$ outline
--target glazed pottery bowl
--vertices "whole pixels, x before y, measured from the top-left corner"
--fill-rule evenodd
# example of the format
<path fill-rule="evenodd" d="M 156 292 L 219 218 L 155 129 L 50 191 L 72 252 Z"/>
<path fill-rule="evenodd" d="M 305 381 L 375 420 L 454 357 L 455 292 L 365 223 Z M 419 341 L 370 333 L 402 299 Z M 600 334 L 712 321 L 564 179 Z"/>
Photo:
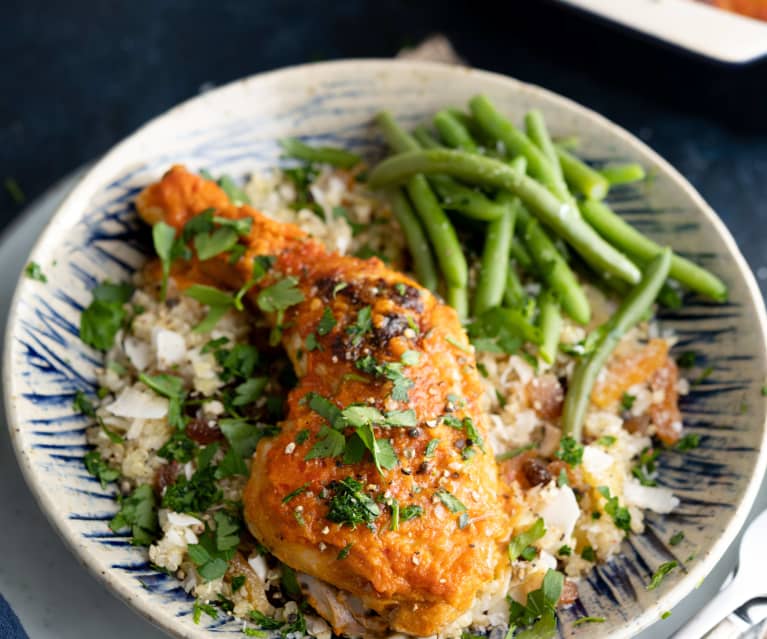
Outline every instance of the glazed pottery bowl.
<path fill-rule="evenodd" d="M 584 157 L 595 160 L 638 161 L 649 170 L 652 180 L 615 189 L 610 198 L 616 209 L 650 236 L 715 270 L 730 287 L 730 301 L 722 305 L 689 298 L 681 310 L 662 315 L 662 326 L 677 332 L 679 350 L 698 352 L 698 369 L 693 370 L 694 389 L 681 403 L 687 428 L 702 437 L 700 447 L 686 454 L 661 455 L 659 482 L 674 491 L 682 503 L 670 516 L 647 514 L 645 534 L 628 537 L 619 556 L 595 569 L 581 582 L 579 602 L 559 614 L 562 636 L 628 637 L 658 620 L 705 577 L 741 528 L 764 471 L 765 399 L 760 393 L 767 367 L 764 306 L 752 276 L 727 229 L 683 177 L 635 137 L 591 111 L 547 91 L 505 77 L 464 68 L 409 61 L 347 61 L 302 66 L 251 77 L 197 97 L 160 116 L 114 148 L 87 173 L 42 233 L 29 259 L 41 264 L 48 283 L 21 278 L 12 306 L 5 343 L 4 376 L 5 399 L 12 436 L 23 473 L 46 515 L 82 562 L 117 595 L 167 632 L 180 637 L 208 637 L 211 632 L 241 636 L 241 622 L 203 617 L 198 626 L 192 619 L 192 602 L 175 579 L 152 569 L 143 548 L 132 547 L 125 535 L 113 533 L 107 525 L 116 510 L 113 485 L 104 489 L 84 468 L 86 418 L 72 411 L 73 394 L 94 385 L 101 357 L 78 339 L 79 314 L 90 299 L 90 289 L 101 279 L 123 280 L 145 259 L 149 250 L 148 233 L 139 223 L 131 204 L 137 193 L 175 163 L 243 178 L 251 171 L 279 163 L 278 139 L 297 135 L 310 142 L 348 147 L 372 159 L 383 150 L 371 117 L 381 109 L 390 109 L 405 125 L 414 125 L 445 105 L 462 105 L 475 93 L 486 93 L 502 111 L 518 118 L 533 106 L 543 112 L 555 135 L 578 135 Z M 681 565 L 654 591 L 644 588 L 658 565 L 673 559 Z M 606 622 L 573 627 L 573 621 L 584 614 L 605 617 Z M 677 530 L 684 533 L 684 541 L 672 547 L 667 541 Z"/>

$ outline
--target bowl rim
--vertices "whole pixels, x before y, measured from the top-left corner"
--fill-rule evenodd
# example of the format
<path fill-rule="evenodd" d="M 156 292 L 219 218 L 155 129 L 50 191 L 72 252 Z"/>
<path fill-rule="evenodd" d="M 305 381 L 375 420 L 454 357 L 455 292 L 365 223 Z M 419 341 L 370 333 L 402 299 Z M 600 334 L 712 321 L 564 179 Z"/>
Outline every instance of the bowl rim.
<path fill-rule="evenodd" d="M 67 195 L 43 229 L 30 252 L 28 260 L 38 254 L 57 226 L 77 214 L 77 202 L 90 195 L 103 181 L 101 176 L 119 162 L 121 153 L 149 130 L 170 120 L 183 109 L 241 84 L 259 83 L 307 72 L 354 68 L 355 72 L 383 72 L 405 67 L 414 72 L 433 73 L 451 72 L 478 76 L 509 91 L 524 91 L 588 119 L 635 150 L 649 157 L 685 194 L 722 239 L 729 256 L 733 261 L 756 310 L 756 319 L 761 331 L 761 349 L 767 351 L 767 311 L 756 279 L 728 229 L 711 207 L 681 173 L 640 139 L 599 113 L 551 90 L 498 73 L 458 65 L 403 59 L 371 58 L 354 58 L 341 60 L 293 65 L 241 78 L 186 100 L 155 116 L 116 144 L 89 168 Z M 19 307 L 26 280 L 23 271 L 18 278 L 10 305 L 3 343 L 2 374 L 5 414 L 15 455 L 25 481 L 38 505 L 56 532 L 83 566 L 117 597 L 162 630 L 174 636 L 185 636 L 183 630 L 158 607 L 148 605 L 134 595 L 126 584 L 112 578 L 86 550 L 80 536 L 59 508 L 36 472 L 23 444 L 15 408 L 11 353 L 18 322 Z M 662 612 L 671 609 L 690 593 L 714 567 L 740 531 L 751 508 L 767 468 L 767 416 L 762 427 L 762 439 L 754 468 L 742 497 L 728 525 L 706 553 L 676 585 L 637 617 L 625 623 L 612 637 L 616 639 L 627 639 L 659 620 Z"/>

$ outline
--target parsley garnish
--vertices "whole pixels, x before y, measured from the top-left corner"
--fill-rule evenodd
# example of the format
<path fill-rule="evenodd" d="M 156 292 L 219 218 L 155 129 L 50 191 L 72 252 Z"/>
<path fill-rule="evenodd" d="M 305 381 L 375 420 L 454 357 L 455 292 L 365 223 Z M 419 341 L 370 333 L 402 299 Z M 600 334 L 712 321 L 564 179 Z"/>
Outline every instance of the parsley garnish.
<path fill-rule="evenodd" d="M 631 410 L 636 400 L 636 396 L 630 394 L 624 391 L 621 398 L 621 407 L 625 410 Z"/>
<path fill-rule="evenodd" d="M 647 591 L 656 589 L 667 575 L 678 566 L 678 561 L 672 560 L 661 564 L 653 575 L 650 582 L 646 587 Z"/>
<path fill-rule="evenodd" d="M 82 313 L 80 321 L 80 338 L 87 344 L 99 350 L 108 351 L 112 346 L 116 335 L 122 326 L 127 316 L 126 311 L 123 306 L 131 297 L 133 290 L 131 286 L 124 284 L 112 284 L 108 282 L 104 282 L 93 289 L 93 300 L 90 304 Z"/>
<path fill-rule="evenodd" d="M 324 336 L 330 333 L 336 324 L 336 320 L 330 307 L 325 307 L 321 318 L 317 326 L 317 335 Z"/>
<path fill-rule="evenodd" d="M 221 499 L 222 493 L 216 484 L 215 475 L 216 469 L 210 465 L 200 468 L 200 459 L 206 451 L 215 453 L 218 449 L 218 444 L 212 444 L 203 449 L 198 457 L 198 470 L 193 474 L 191 479 L 187 480 L 185 475 L 181 474 L 174 484 L 167 487 L 162 499 L 162 506 L 177 512 L 199 513 L 206 510 Z"/>
<path fill-rule="evenodd" d="M 99 480 L 102 488 L 106 488 L 108 482 L 112 482 L 119 478 L 120 474 L 120 470 L 110 467 L 107 463 L 96 450 L 92 450 L 84 456 L 84 460 L 85 466 L 88 472 Z"/>
<path fill-rule="evenodd" d="M 31 260 L 26 266 L 24 270 L 25 276 L 30 279 L 45 283 L 47 282 L 47 277 L 43 272 L 39 264 Z"/>
<path fill-rule="evenodd" d="M 216 526 L 215 532 L 208 527 L 204 533 L 199 536 L 199 543 L 189 545 L 187 551 L 190 558 L 197 567 L 198 573 L 206 582 L 223 577 L 228 568 L 228 564 L 233 556 L 240 541 L 240 521 L 223 511 L 218 511 L 213 515 Z"/>
<path fill-rule="evenodd" d="M 166 300 L 168 278 L 170 273 L 171 262 L 173 258 L 173 251 L 176 240 L 176 230 L 171 226 L 162 221 L 153 225 L 152 231 L 153 243 L 156 253 L 160 259 L 162 268 L 162 275 L 161 300 Z"/>
<path fill-rule="evenodd" d="M 245 584 L 247 579 L 245 575 L 237 575 L 232 577 L 231 582 L 231 588 L 233 593 L 235 593 Z"/>
<path fill-rule="evenodd" d="M 301 290 L 297 286 L 298 282 L 297 278 L 290 276 L 277 281 L 276 283 L 260 291 L 257 299 L 257 303 L 260 309 L 265 312 L 281 312 L 293 305 L 297 304 L 304 300 L 304 296 Z"/>
<path fill-rule="evenodd" d="M 518 310 L 495 307 L 484 312 L 469 325 L 468 332 L 471 342 L 478 351 L 511 354 L 515 354 L 526 340 L 535 343 L 540 343 L 540 330 L 528 322 Z"/>
<path fill-rule="evenodd" d="M 96 415 L 94 406 L 82 390 L 77 390 L 73 399 L 72 409 L 89 417 L 95 417 Z"/>
<path fill-rule="evenodd" d="M 438 488 L 435 494 L 439 499 L 448 509 L 451 513 L 459 513 L 467 510 L 464 504 L 449 492 L 442 488 Z"/>
<path fill-rule="evenodd" d="M 615 436 L 609 435 L 605 435 L 598 438 L 595 443 L 605 447 L 609 447 L 613 445 L 617 440 Z"/>
<path fill-rule="evenodd" d="M 578 443 L 575 439 L 569 436 L 564 436 L 561 440 L 560 447 L 555 456 L 572 466 L 576 466 L 581 463 L 584 451 L 584 447 Z"/>
<path fill-rule="evenodd" d="M 596 561 L 596 556 L 594 550 L 591 546 L 586 546 L 581 552 L 581 556 L 584 560 L 592 562 Z"/>
<path fill-rule="evenodd" d="M 579 618 L 572 623 L 574 627 L 587 623 L 603 623 L 607 620 L 603 617 L 591 616 L 585 616 Z"/>
<path fill-rule="evenodd" d="M 182 432 L 175 432 L 157 452 L 157 455 L 166 459 L 185 463 L 193 459 L 197 451 L 197 444 Z"/>
<path fill-rule="evenodd" d="M 559 549 L 557 553 L 559 556 L 571 556 L 572 554 L 572 549 L 569 545 L 564 545 L 559 548 Z"/>
<path fill-rule="evenodd" d="M 349 543 L 338 553 L 337 558 L 337 560 L 342 560 L 348 557 L 349 554 L 353 545 L 353 543 Z"/>
<path fill-rule="evenodd" d="M 203 602 L 198 599 L 193 603 L 193 620 L 195 624 L 199 624 L 203 612 L 214 620 L 218 618 L 218 611 L 212 606 Z"/>
<path fill-rule="evenodd" d="M 562 592 L 564 577 L 562 573 L 549 569 L 545 575 L 541 587 L 537 590 L 528 593 L 525 606 L 515 601 L 510 599 L 509 633 L 513 633 L 517 627 L 524 627 L 529 629 L 517 635 L 518 638 L 523 636 L 527 639 L 552 637 L 556 632 L 556 607 Z"/>
<path fill-rule="evenodd" d="M 269 381 L 267 377 L 253 377 L 234 388 L 235 395 L 232 401 L 232 406 L 245 406 L 254 402 L 261 397 L 266 386 Z"/>
<path fill-rule="evenodd" d="M 675 546 L 682 542 L 684 538 L 684 532 L 680 531 L 679 531 L 672 535 L 672 536 L 669 541 L 670 545 Z"/>
<path fill-rule="evenodd" d="M 309 483 L 307 482 L 289 493 L 283 498 L 282 503 L 285 504 L 289 503 L 290 501 L 307 490 Z"/>
<path fill-rule="evenodd" d="M 346 444 L 346 439 L 342 433 L 327 426 L 323 425 L 318 433 L 319 439 L 306 454 L 304 458 L 306 460 L 340 456 L 344 452 Z"/>
<path fill-rule="evenodd" d="M 696 364 L 697 354 L 693 351 L 686 351 L 679 355 L 677 359 L 677 364 L 682 368 L 691 368 Z"/>
<path fill-rule="evenodd" d="M 660 454 L 660 450 L 655 450 L 651 448 L 645 448 L 640 454 L 637 465 L 632 468 L 632 473 L 639 481 L 641 485 L 652 487 L 658 485 L 652 477 L 656 470 L 655 462 Z"/>
<path fill-rule="evenodd" d="M 611 516 L 616 527 L 627 532 L 631 531 L 631 517 L 627 508 L 619 506 L 619 501 L 617 496 L 611 497 L 609 488 L 605 486 L 601 486 L 596 489 L 607 501 L 604 507 L 606 513 Z"/>
<path fill-rule="evenodd" d="M 566 469 L 562 468 L 557 478 L 557 487 L 561 487 L 569 484 L 569 479 Z"/>
<path fill-rule="evenodd" d="M 182 406 L 186 395 L 183 386 L 183 380 L 176 376 L 165 374 L 150 376 L 140 372 L 138 377 L 140 381 L 160 395 L 169 399 L 168 412 L 168 421 L 170 425 L 183 430 L 185 424 L 185 420 L 182 414 Z"/>
<path fill-rule="evenodd" d="M 238 243 L 238 235 L 236 231 L 229 227 L 220 227 L 210 232 L 206 232 L 196 234 L 193 240 L 193 244 L 198 257 L 201 261 L 205 261 L 230 250 Z"/>
<path fill-rule="evenodd" d="M 403 522 L 411 520 L 422 516 L 423 512 L 423 508 L 419 505 L 409 505 L 400 508 L 399 519 Z"/>
<path fill-rule="evenodd" d="M 675 449 L 680 452 L 685 452 L 697 448 L 700 444 L 700 435 L 693 433 L 691 433 L 684 436 L 679 440 L 675 446 Z"/>
<path fill-rule="evenodd" d="M 434 454 L 438 446 L 440 441 L 437 437 L 429 441 L 426 447 L 424 455 L 425 458 L 431 458 Z"/>
<path fill-rule="evenodd" d="M 347 327 L 346 332 L 354 337 L 352 339 L 352 343 L 355 347 L 360 344 L 365 334 L 372 330 L 372 309 L 370 306 L 366 306 L 358 311 L 356 319 L 354 323 Z"/>
<path fill-rule="evenodd" d="M 110 522 L 109 527 L 116 532 L 126 528 L 130 528 L 132 537 L 131 541 L 132 545 L 141 545 L 148 546 L 156 539 L 158 532 L 158 524 L 155 497 L 152 487 L 146 483 L 137 487 L 130 496 L 120 498 L 120 509 L 117 514 Z"/>
<path fill-rule="evenodd" d="M 329 510 L 326 518 L 333 522 L 348 525 L 355 529 L 358 524 L 371 524 L 381 513 L 380 508 L 371 497 L 361 490 L 364 484 L 350 477 L 344 480 L 332 482 L 329 487 L 334 493 L 329 502 Z"/>
<path fill-rule="evenodd" d="M 543 519 L 539 518 L 530 528 L 512 538 L 508 547 L 508 554 L 510 562 L 514 562 L 519 556 L 528 561 L 535 557 L 536 552 L 532 544 L 543 537 L 547 533 Z"/>
<path fill-rule="evenodd" d="M 392 388 L 391 397 L 396 401 L 408 401 L 408 392 L 413 385 L 413 381 L 404 375 L 402 371 L 403 366 L 417 364 L 417 357 L 418 353 L 414 351 L 407 351 L 403 354 L 400 362 L 388 362 L 378 363 L 370 354 L 356 361 L 355 366 L 363 372 L 372 375 L 385 378 L 392 382 Z"/>

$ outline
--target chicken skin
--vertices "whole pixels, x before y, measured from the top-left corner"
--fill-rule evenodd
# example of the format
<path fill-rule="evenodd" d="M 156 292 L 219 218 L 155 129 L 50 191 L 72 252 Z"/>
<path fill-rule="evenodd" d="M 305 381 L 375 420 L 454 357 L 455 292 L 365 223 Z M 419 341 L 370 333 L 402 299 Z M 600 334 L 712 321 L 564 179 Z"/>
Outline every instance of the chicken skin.
<path fill-rule="evenodd" d="M 251 231 L 239 240 L 246 250 L 234 265 L 226 254 L 200 262 L 196 257 L 185 265 L 184 279 L 234 291 L 250 278 L 258 256 L 274 256 L 268 272 L 247 293 L 253 307 L 260 292 L 290 277 L 302 300 L 268 315 L 295 367 L 299 382 L 288 398 L 287 416 L 278 435 L 259 441 L 244 497 L 245 519 L 251 531 L 281 562 L 358 597 L 366 608 L 374 610 L 391 630 L 422 636 L 438 633 L 470 608 L 480 590 L 508 569 L 503 544 L 510 537 L 512 505 L 499 480 L 497 466 L 486 438 L 486 418 L 479 408 L 482 389 L 472 349 L 455 311 L 411 279 L 373 258 L 365 260 L 328 253 L 323 246 L 295 226 L 279 223 L 246 206 L 233 206 L 219 186 L 176 166 L 138 196 L 137 207 L 142 218 L 151 225 L 161 220 L 179 230 L 193 217 L 212 207 L 221 218 L 253 218 Z"/>

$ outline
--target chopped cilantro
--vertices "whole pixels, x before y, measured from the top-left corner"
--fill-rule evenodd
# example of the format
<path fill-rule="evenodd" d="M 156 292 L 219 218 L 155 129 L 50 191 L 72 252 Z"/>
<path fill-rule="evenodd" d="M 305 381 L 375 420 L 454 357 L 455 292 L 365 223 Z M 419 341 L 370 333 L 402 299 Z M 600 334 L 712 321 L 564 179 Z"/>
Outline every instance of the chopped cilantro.
<path fill-rule="evenodd" d="M 603 617 L 591 616 L 585 616 L 579 618 L 572 623 L 574 627 L 587 623 L 603 623 L 607 620 Z"/>
<path fill-rule="evenodd" d="M 127 285 L 113 284 L 104 282 L 93 289 L 93 300 L 90 304 L 82 313 L 80 321 L 80 338 L 87 344 L 99 350 L 108 351 L 113 344 L 115 336 L 122 326 L 127 316 L 124 305 L 131 297 L 134 288 Z"/>
<path fill-rule="evenodd" d="M 671 616 L 672 612 L 670 611 L 666 611 L 661 614 L 661 619 L 664 620 Z"/>
<path fill-rule="evenodd" d="M 349 543 L 338 553 L 337 558 L 337 560 L 342 560 L 348 557 L 349 554 L 353 545 L 353 543 Z"/>
<path fill-rule="evenodd" d="M 363 372 L 372 375 L 385 378 L 392 382 L 392 388 L 391 397 L 396 401 L 408 401 L 408 392 L 413 385 L 413 381 L 404 375 L 402 371 L 403 365 L 413 365 L 406 362 L 408 361 L 412 362 L 414 358 L 410 357 L 408 353 L 417 353 L 414 351 L 406 351 L 402 356 L 401 362 L 388 362 L 378 363 L 372 356 L 368 355 L 360 359 L 355 362 L 356 367 Z"/>
<path fill-rule="evenodd" d="M 677 532 L 671 536 L 670 541 L 669 540 L 670 545 L 675 546 L 682 542 L 684 538 L 684 532 L 680 531 Z"/>
<path fill-rule="evenodd" d="M 613 445 L 617 440 L 615 436 L 609 435 L 605 435 L 598 438 L 595 443 L 605 447 L 609 447 Z"/>
<path fill-rule="evenodd" d="M 263 289 L 259 294 L 257 300 L 257 304 L 261 310 L 268 313 L 273 312 L 280 312 L 304 300 L 304 296 L 301 290 L 297 287 L 298 281 L 296 278 L 291 276 L 279 280 L 274 284 Z"/>
<path fill-rule="evenodd" d="M 240 458 L 250 458 L 255 450 L 258 443 L 262 437 L 267 436 L 274 435 L 277 431 L 276 427 L 257 425 L 245 419 L 223 419 L 219 421 L 219 426 L 230 446 L 237 454 Z"/>
<path fill-rule="evenodd" d="M 637 464 L 632 469 L 632 473 L 639 481 L 644 486 L 648 486 L 652 487 L 657 485 L 656 481 L 652 478 L 657 468 L 655 462 L 660 454 L 660 450 L 656 450 L 651 448 L 645 448 L 641 453 Z"/>
<path fill-rule="evenodd" d="M 307 429 L 303 429 L 299 431 L 294 440 L 297 445 L 300 445 L 306 442 L 311 432 Z"/>
<path fill-rule="evenodd" d="M 685 452 L 697 448 L 700 444 L 700 434 L 690 433 L 681 438 L 675 445 L 675 449 L 680 452 Z"/>
<path fill-rule="evenodd" d="M 218 184 L 226 194 L 232 204 L 236 206 L 241 206 L 244 204 L 250 204 L 250 200 L 244 190 L 239 187 L 230 176 L 223 174 L 218 180 Z"/>
<path fill-rule="evenodd" d="M 169 401 L 168 410 L 168 420 L 171 426 L 181 429 L 185 427 L 185 419 L 182 413 L 182 406 L 186 395 L 183 387 L 184 383 L 181 378 L 173 375 L 165 374 L 159 374 L 152 377 L 141 372 L 138 377 L 141 382 L 161 396 L 167 397 Z"/>
<path fill-rule="evenodd" d="M 153 225 L 152 231 L 153 243 L 155 251 L 161 261 L 162 271 L 161 300 L 165 300 L 167 292 L 167 286 L 173 254 L 174 245 L 176 241 L 176 230 L 171 226 L 162 221 Z"/>
<path fill-rule="evenodd" d="M 500 454 L 496 455 L 496 461 L 500 462 L 515 458 L 516 457 L 523 453 L 536 448 L 535 444 L 531 443 L 511 450 Z"/>
<path fill-rule="evenodd" d="M 245 584 L 247 579 L 245 575 L 237 575 L 232 577 L 230 584 L 233 593 L 235 593 Z"/>
<path fill-rule="evenodd" d="M 494 307 L 484 312 L 469 325 L 468 331 L 471 342 L 478 351 L 511 354 L 515 354 L 526 340 L 536 344 L 541 342 L 540 330 L 529 322 L 519 310 Z"/>
<path fill-rule="evenodd" d="M 317 335 L 324 336 L 330 333 L 336 324 L 336 320 L 330 307 L 325 307 L 321 318 L 317 326 Z"/>
<path fill-rule="evenodd" d="M 106 487 L 108 482 L 112 482 L 119 478 L 120 474 L 120 470 L 110 467 L 107 463 L 96 450 L 92 450 L 84 456 L 84 460 L 85 466 L 88 472 L 100 481 L 102 488 Z"/>
<path fill-rule="evenodd" d="M 182 432 L 175 432 L 157 452 L 157 455 L 166 459 L 185 463 L 193 459 L 197 451 L 197 444 Z"/>
<path fill-rule="evenodd" d="M 362 490 L 364 484 L 350 477 L 346 479 L 332 482 L 329 487 L 333 494 L 329 501 L 329 510 L 326 517 L 333 522 L 348 525 L 355 529 L 358 524 L 371 524 L 381 513 L 380 509 L 373 499 Z"/>
<path fill-rule="evenodd" d="M 320 350 L 324 350 L 317 340 L 317 337 L 315 333 L 308 333 L 310 334 L 306 337 L 305 344 L 307 352 L 311 352 L 318 349 Z"/>
<path fill-rule="evenodd" d="M 511 633 L 517 627 L 528 628 L 516 635 L 517 639 L 547 639 L 556 635 L 556 607 L 562 592 L 564 577 L 562 573 L 549 569 L 545 575 L 541 587 L 527 594 L 526 606 L 510 599 L 510 612 L 509 625 Z"/>
<path fill-rule="evenodd" d="M 289 503 L 290 501 L 307 490 L 309 483 L 307 482 L 289 493 L 283 498 L 282 503 L 285 504 Z"/>
<path fill-rule="evenodd" d="M 691 368 L 695 365 L 697 358 L 697 354 L 693 351 L 686 351 L 679 355 L 677 359 L 677 364 L 682 368 Z"/>
<path fill-rule="evenodd" d="M 209 465 L 201 469 L 198 457 L 198 470 L 193 474 L 191 479 L 187 480 L 184 474 L 179 475 L 175 483 L 167 487 L 162 499 L 162 506 L 176 512 L 199 513 L 205 511 L 221 499 L 222 493 L 216 483 L 215 473 L 216 469 Z M 219 446 L 209 445 L 204 450 L 217 450 Z"/>
<path fill-rule="evenodd" d="M 604 507 L 605 512 L 611 516 L 616 527 L 628 533 L 631 529 L 631 517 L 627 508 L 619 506 L 619 501 L 617 496 L 611 496 L 609 488 L 605 486 L 601 486 L 596 489 L 607 501 Z"/>
<path fill-rule="evenodd" d="M 555 456 L 572 466 L 576 466 L 580 464 L 582 460 L 584 449 L 575 439 L 569 436 L 563 436 L 560 442 L 560 447 Z"/>
<path fill-rule="evenodd" d="M 132 536 L 131 543 L 135 545 L 149 546 L 157 537 L 159 530 L 155 497 L 152 487 L 146 483 L 137 487 L 130 496 L 119 498 L 120 504 L 120 509 L 108 526 L 115 532 L 129 528 Z"/>
<path fill-rule="evenodd" d="M 569 545 L 564 545 L 559 548 L 559 549 L 557 553 L 559 556 L 571 556 L 572 554 L 572 549 Z"/>
<path fill-rule="evenodd" d="M 563 487 L 561 486 L 569 485 L 569 478 L 566 470 L 562 467 L 556 481 L 558 487 Z"/>
<path fill-rule="evenodd" d="M 438 488 L 435 494 L 450 512 L 454 513 L 458 513 L 466 511 L 465 505 L 448 491 L 442 488 Z"/>
<path fill-rule="evenodd" d="M 45 283 L 47 282 L 47 277 L 43 272 L 40 266 L 37 262 L 31 261 L 26 265 L 24 270 L 25 276 L 30 279 Z"/>
<path fill-rule="evenodd" d="M 96 415 L 94 406 L 82 390 L 78 390 L 75 394 L 73 401 L 72 407 L 74 411 L 78 412 L 90 417 L 95 417 Z"/>
<path fill-rule="evenodd" d="M 661 564 L 653 575 L 650 582 L 646 587 L 647 591 L 656 589 L 661 583 L 666 576 L 678 566 L 678 561 L 672 560 Z"/>
<path fill-rule="evenodd" d="M 584 560 L 592 562 L 596 561 L 596 555 L 593 548 L 590 546 L 586 546 L 581 552 L 581 556 Z"/>
<path fill-rule="evenodd" d="M 372 309 L 370 306 L 366 306 L 358 311 L 356 319 L 354 323 L 347 327 L 346 332 L 352 336 L 352 344 L 356 346 L 360 344 L 363 338 L 363 336 L 372 330 Z"/>
<path fill-rule="evenodd" d="M 198 257 L 201 261 L 205 261 L 230 250 L 238 243 L 238 235 L 236 231 L 229 227 L 220 227 L 210 232 L 196 234 L 193 239 L 193 244 Z"/>
<path fill-rule="evenodd" d="M 434 454 L 440 442 L 439 438 L 434 438 L 429 441 L 426 447 L 424 455 L 425 458 L 431 458 Z"/>
<path fill-rule="evenodd" d="M 251 404 L 261 397 L 266 386 L 269 381 L 267 377 L 255 377 L 247 380 L 235 388 L 235 396 L 232 402 L 232 406 L 245 406 Z"/>
<path fill-rule="evenodd" d="M 340 456 L 344 451 L 346 444 L 346 439 L 342 433 L 327 426 L 323 425 L 318 433 L 319 439 L 306 454 L 304 458 L 306 460 Z"/>
<path fill-rule="evenodd" d="M 508 553 L 509 559 L 512 563 L 530 547 L 533 551 L 534 558 L 535 549 L 531 545 L 536 541 L 542 538 L 547 533 L 543 519 L 539 517 L 530 528 L 512 538 L 508 547 Z"/>
<path fill-rule="evenodd" d="M 625 411 L 631 410 L 636 400 L 636 396 L 630 394 L 625 391 L 622 395 L 620 402 L 622 409 L 627 410 Z"/>
<path fill-rule="evenodd" d="M 207 604 L 198 599 L 193 603 L 193 620 L 195 624 L 199 624 L 203 612 L 214 620 L 218 618 L 218 612 L 216 608 L 209 604 Z"/>
<path fill-rule="evenodd" d="M 215 532 L 208 527 L 204 533 L 198 537 L 198 543 L 189 545 L 187 551 L 190 558 L 197 567 L 198 572 L 205 582 L 223 577 L 240 541 L 240 529 L 241 525 L 238 519 L 223 511 L 219 511 L 214 514 L 214 520 L 216 524 Z"/>
<path fill-rule="evenodd" d="M 400 521 L 405 522 L 422 516 L 423 512 L 423 508 L 419 505 L 409 505 L 400 508 Z"/>
<path fill-rule="evenodd" d="M 234 297 L 234 306 L 239 310 L 243 310 L 242 299 L 253 286 L 261 280 L 274 264 L 275 258 L 272 256 L 259 255 L 254 258 L 250 277 L 237 292 Z"/>

